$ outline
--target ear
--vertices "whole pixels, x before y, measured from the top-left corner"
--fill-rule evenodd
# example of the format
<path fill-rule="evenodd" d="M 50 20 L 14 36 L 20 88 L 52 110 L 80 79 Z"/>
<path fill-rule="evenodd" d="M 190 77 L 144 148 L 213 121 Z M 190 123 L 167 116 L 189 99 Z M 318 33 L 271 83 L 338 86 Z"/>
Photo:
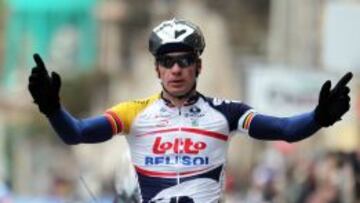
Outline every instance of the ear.
<path fill-rule="evenodd" d="M 156 74 L 157 72 L 157 76 L 160 80 L 160 73 L 158 65 L 156 65 L 155 68 Z"/>
<path fill-rule="evenodd" d="M 196 77 L 199 77 L 197 76 L 201 73 L 202 65 L 202 60 L 199 58 L 196 63 Z"/>

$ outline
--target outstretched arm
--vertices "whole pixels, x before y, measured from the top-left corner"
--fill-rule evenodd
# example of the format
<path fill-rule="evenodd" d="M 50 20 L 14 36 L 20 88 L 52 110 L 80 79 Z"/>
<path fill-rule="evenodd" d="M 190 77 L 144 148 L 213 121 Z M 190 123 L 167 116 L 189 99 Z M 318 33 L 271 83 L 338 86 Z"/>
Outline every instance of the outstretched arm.
<path fill-rule="evenodd" d="M 289 142 L 293 142 L 301 140 L 306 138 L 310 136 L 322 127 L 316 123 L 315 118 L 315 111 L 291 117 L 286 117 L 282 118 L 258 114 L 253 118 L 249 131 L 250 136 L 257 139 L 268 140 L 283 140 Z"/>
<path fill-rule="evenodd" d="M 112 135 L 112 129 L 110 124 L 107 120 L 105 116 L 100 116 L 92 118 L 81 120 L 76 119 L 68 113 L 65 109 L 61 108 L 59 93 L 61 85 L 61 78 L 57 73 L 53 72 L 50 76 L 41 58 L 38 54 L 34 54 L 34 59 L 36 66 L 32 69 L 29 81 L 28 88 L 34 101 L 37 105 L 41 113 L 47 116 L 51 124 L 59 136 L 66 144 L 91 143 L 95 143 L 104 141 L 110 139 Z"/>
<path fill-rule="evenodd" d="M 105 116 L 100 116 L 84 119 L 77 119 L 75 118 L 63 108 L 62 108 L 57 112 L 48 117 L 49 120 L 52 126 L 57 133 L 60 138 L 67 144 L 91 143 L 97 143 L 102 142 L 108 140 L 112 137 L 112 130 L 111 126 L 109 122 Z"/>
<path fill-rule="evenodd" d="M 350 88 L 346 86 L 352 77 L 352 73 L 349 72 L 343 76 L 333 89 L 331 91 L 331 82 L 327 81 L 324 83 L 320 91 L 319 102 L 314 111 L 296 116 L 283 118 L 257 114 L 252 120 L 249 131 L 250 136 L 258 139 L 269 140 L 282 140 L 290 142 L 298 141 L 309 137 L 322 127 L 328 127 L 339 121 L 344 114 L 350 109 L 350 98 L 349 96 Z"/>

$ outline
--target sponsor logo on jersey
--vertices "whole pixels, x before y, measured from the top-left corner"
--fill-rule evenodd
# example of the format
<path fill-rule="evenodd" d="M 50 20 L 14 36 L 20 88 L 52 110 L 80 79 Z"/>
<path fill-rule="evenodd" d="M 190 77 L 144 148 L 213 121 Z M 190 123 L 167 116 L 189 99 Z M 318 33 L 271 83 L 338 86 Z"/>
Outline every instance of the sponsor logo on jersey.
<path fill-rule="evenodd" d="M 213 105 L 217 106 L 222 104 L 223 103 L 230 103 L 230 101 L 228 100 L 217 98 L 213 98 Z"/>
<path fill-rule="evenodd" d="M 178 153 L 192 154 L 196 155 L 207 147 L 207 146 L 205 142 L 197 141 L 199 142 L 193 142 L 191 138 L 175 138 L 173 142 L 169 141 L 162 141 L 162 137 L 156 137 L 154 144 L 152 149 L 154 154 Z"/>
<path fill-rule="evenodd" d="M 175 165 L 194 166 L 204 166 L 209 164 L 209 157 L 205 156 L 195 156 L 179 155 L 175 155 L 171 156 L 170 155 L 166 156 L 146 156 L 145 159 L 145 165 L 147 166 L 166 165 Z"/>
<path fill-rule="evenodd" d="M 205 165 L 209 164 L 209 158 L 206 156 L 197 156 L 200 152 L 207 148 L 207 143 L 200 141 L 194 141 L 190 138 L 176 138 L 171 141 L 165 141 L 160 137 L 156 137 L 155 141 L 153 145 L 152 150 L 154 156 L 145 156 L 145 165 L 162 165 L 164 164 L 169 165 L 173 164 L 192 165 Z"/>
<path fill-rule="evenodd" d="M 186 117 L 195 117 L 197 118 L 205 116 L 205 114 L 203 113 L 201 113 L 201 109 L 200 108 L 196 106 L 192 106 L 189 110 L 189 112 L 187 112 L 183 115 Z"/>
<path fill-rule="evenodd" d="M 156 127 L 165 127 L 169 125 L 170 123 L 171 122 L 167 119 L 163 119 L 161 120 L 160 120 L 157 122 Z"/>
<path fill-rule="evenodd" d="M 189 111 L 194 114 L 197 114 L 201 112 L 201 109 L 200 108 L 196 106 L 192 106 Z"/>
<path fill-rule="evenodd" d="M 224 103 L 227 104 L 233 103 L 237 103 L 240 104 L 241 102 L 242 101 L 234 100 L 230 100 L 217 98 L 213 98 L 212 103 L 214 104 L 212 105 L 218 106 Z"/>

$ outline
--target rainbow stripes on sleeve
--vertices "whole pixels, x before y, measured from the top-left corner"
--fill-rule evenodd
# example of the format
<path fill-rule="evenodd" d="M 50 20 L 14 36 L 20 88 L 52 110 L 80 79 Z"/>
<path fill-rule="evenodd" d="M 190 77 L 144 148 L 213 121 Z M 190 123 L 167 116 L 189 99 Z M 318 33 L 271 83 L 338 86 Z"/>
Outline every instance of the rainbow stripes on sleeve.
<path fill-rule="evenodd" d="M 254 116 L 254 112 L 250 112 L 245 118 L 242 126 L 243 129 L 249 129 L 250 125 L 251 122 Z"/>
<path fill-rule="evenodd" d="M 239 120 L 238 127 L 239 130 L 245 133 L 248 133 L 251 123 L 253 119 L 256 114 L 257 113 L 253 110 L 251 109 L 249 110 L 243 114 Z"/>

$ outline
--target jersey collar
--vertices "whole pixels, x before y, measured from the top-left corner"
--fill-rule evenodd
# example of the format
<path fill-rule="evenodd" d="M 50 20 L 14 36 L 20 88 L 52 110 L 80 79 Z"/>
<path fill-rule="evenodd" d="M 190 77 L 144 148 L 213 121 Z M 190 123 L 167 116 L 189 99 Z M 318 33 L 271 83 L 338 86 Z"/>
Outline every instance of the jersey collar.
<path fill-rule="evenodd" d="M 198 92 L 196 92 L 185 101 L 183 106 L 188 106 L 192 105 L 197 102 L 201 94 Z M 161 98 L 165 103 L 168 107 L 175 107 L 175 105 L 168 99 L 164 98 L 163 93 L 162 91 L 160 95 Z"/>

